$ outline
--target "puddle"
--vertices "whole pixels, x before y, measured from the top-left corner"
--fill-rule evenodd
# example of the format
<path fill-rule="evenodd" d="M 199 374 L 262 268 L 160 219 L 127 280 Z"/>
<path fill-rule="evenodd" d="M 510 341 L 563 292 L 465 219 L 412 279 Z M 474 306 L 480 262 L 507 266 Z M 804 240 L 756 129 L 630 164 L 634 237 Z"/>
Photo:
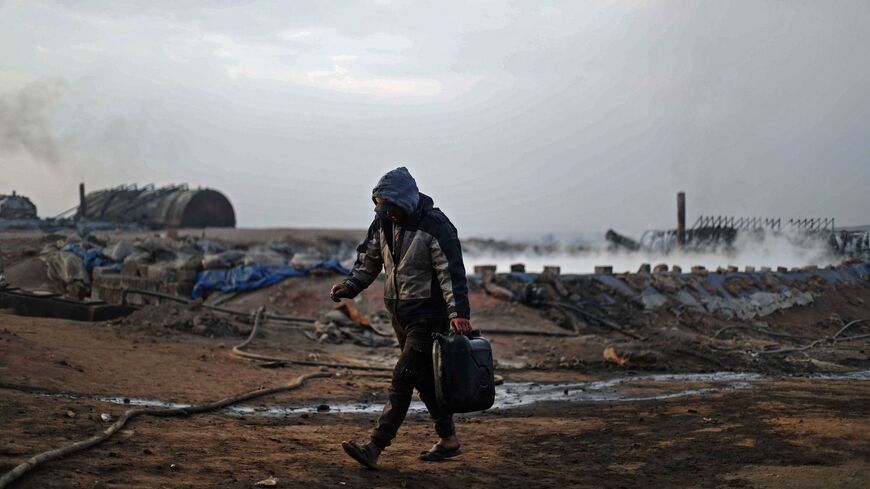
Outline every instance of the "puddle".
<path fill-rule="evenodd" d="M 761 374 L 720 372 L 718 373 L 638 375 L 597 381 L 566 383 L 508 382 L 497 387 L 495 404 L 492 409 L 511 409 L 539 402 L 625 402 L 659 400 L 753 388 L 755 382 L 789 378 L 765 376 Z M 237 405 L 222 409 L 221 413 L 239 416 L 253 415 L 275 417 L 314 413 L 327 414 L 331 413 L 374 414 L 381 413 L 383 402 L 331 402 L 328 411 L 321 411 L 323 402 L 313 402 L 305 406 L 295 407 L 274 404 L 264 405 Z M 121 396 L 88 395 L 64 392 L 54 392 L 35 389 L 26 389 L 31 393 L 42 396 L 95 401 L 128 406 L 178 408 L 190 407 L 189 404 L 169 402 L 147 398 L 129 398 Z M 822 380 L 870 380 L 870 370 L 838 374 L 821 374 L 798 377 Z M 419 401 L 413 401 L 409 412 L 425 412 L 425 406 Z M 649 394 L 637 393 L 648 389 Z"/>

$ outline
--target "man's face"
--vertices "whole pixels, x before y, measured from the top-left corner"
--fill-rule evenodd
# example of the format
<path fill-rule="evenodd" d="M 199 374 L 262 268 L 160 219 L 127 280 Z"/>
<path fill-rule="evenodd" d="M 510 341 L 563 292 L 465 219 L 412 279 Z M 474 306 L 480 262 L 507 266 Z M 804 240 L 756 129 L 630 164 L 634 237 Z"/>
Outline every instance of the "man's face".
<path fill-rule="evenodd" d="M 376 212 L 383 217 L 385 217 L 395 223 L 398 223 L 404 220 L 405 214 L 401 208 L 380 197 L 375 198 L 376 207 Z M 382 209 L 377 209 L 378 205 Z"/>

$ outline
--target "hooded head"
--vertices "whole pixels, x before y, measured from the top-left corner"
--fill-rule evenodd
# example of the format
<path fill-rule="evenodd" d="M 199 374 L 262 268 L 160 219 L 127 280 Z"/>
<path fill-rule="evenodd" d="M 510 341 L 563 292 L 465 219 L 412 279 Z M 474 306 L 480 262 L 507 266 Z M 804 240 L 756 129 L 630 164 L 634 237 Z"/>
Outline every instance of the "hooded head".
<path fill-rule="evenodd" d="M 419 203 L 420 197 L 416 182 L 409 172 L 405 167 L 399 167 L 385 174 L 378 182 L 374 188 L 372 194 L 372 199 L 381 198 L 401 208 L 408 216 L 414 213 Z"/>

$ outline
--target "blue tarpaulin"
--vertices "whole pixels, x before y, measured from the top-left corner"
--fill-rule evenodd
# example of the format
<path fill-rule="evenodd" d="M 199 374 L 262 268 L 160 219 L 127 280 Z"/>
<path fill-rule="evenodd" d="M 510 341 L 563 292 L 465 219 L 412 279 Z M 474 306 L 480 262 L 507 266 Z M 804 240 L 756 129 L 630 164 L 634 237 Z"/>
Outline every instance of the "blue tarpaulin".
<path fill-rule="evenodd" d="M 267 267 L 263 266 L 240 266 L 230 269 L 206 270 L 199 273 L 191 295 L 195 299 L 200 297 L 208 290 L 219 290 L 223 292 L 242 291 L 247 291 L 259 289 L 281 281 L 289 277 L 300 277 L 308 275 L 311 270 L 320 269 L 334 270 L 338 273 L 347 275 L 349 271 L 340 265 L 337 260 L 327 260 L 303 269 L 298 269 L 288 266 Z"/>
<path fill-rule="evenodd" d="M 65 244 L 60 250 L 70 252 L 78 256 L 84 260 L 85 268 L 90 271 L 94 268 L 101 267 L 115 267 L 119 269 L 121 265 L 113 262 L 113 261 L 102 255 L 102 249 L 93 248 L 86 250 L 79 245 L 74 243 Z"/>

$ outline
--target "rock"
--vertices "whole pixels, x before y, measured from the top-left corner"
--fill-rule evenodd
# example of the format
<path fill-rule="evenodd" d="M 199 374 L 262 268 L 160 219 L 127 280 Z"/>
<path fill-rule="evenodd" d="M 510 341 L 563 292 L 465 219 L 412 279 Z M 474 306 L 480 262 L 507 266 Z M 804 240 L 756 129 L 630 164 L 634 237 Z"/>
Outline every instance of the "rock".
<path fill-rule="evenodd" d="M 335 309 L 328 312 L 324 315 L 324 323 L 334 323 L 338 325 L 348 326 L 356 324 L 349 316 L 342 311 L 337 309 Z"/>
<path fill-rule="evenodd" d="M 277 486 L 279 480 L 274 476 L 270 476 L 269 478 L 261 480 L 255 483 L 254 485 L 260 487 L 272 487 Z"/>

